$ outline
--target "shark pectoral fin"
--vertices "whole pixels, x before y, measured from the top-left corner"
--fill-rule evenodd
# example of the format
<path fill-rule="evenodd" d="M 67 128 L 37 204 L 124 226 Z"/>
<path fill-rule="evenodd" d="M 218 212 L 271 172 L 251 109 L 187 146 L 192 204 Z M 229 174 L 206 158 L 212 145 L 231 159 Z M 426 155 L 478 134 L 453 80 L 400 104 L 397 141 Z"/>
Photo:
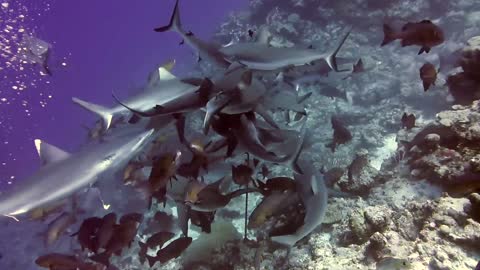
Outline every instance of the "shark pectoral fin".
<path fill-rule="evenodd" d="M 49 144 L 39 139 L 35 139 L 34 141 L 37 152 L 42 162 L 42 165 L 46 165 L 48 164 L 57 162 L 68 158 L 70 155 L 69 153 L 55 146 Z"/>
<path fill-rule="evenodd" d="M 159 111 L 160 110 L 164 107 L 157 105 L 152 109 L 153 110 L 143 112 L 143 111 L 136 110 L 128 106 L 119 100 L 113 92 L 112 91 L 112 96 L 118 104 L 119 104 L 127 109 L 134 114 L 144 117 L 151 117 L 160 114 Z"/>

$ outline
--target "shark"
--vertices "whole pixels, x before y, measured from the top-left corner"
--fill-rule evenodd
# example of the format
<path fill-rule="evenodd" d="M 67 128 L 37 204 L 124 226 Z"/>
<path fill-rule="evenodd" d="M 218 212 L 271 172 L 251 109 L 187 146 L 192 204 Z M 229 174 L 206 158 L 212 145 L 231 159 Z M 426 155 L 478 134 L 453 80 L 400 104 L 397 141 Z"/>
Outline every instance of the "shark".
<path fill-rule="evenodd" d="M 28 212 L 32 210 L 47 206 L 66 198 L 80 190 L 88 187 L 96 182 L 103 173 L 109 170 L 122 165 L 127 162 L 143 149 L 153 136 L 154 129 L 128 136 L 124 136 L 111 141 L 100 144 L 95 144 L 82 150 L 76 154 L 71 154 L 57 147 L 38 139 L 34 140 L 37 151 L 42 162 L 41 168 L 35 173 L 28 178 L 22 181 L 12 189 L 0 196 L 0 215 L 14 217 Z"/>
<path fill-rule="evenodd" d="M 291 69 L 293 67 L 309 65 L 310 63 L 319 62 L 327 64 L 330 69 L 336 72 L 340 72 L 337 62 L 337 54 L 350 34 L 350 30 L 348 30 L 335 49 L 327 52 L 321 53 L 314 49 L 297 47 L 273 47 L 268 44 L 261 42 L 240 43 L 230 44 L 221 48 L 220 51 L 230 63 L 228 70 L 233 70 L 239 67 L 245 67 L 253 71 L 273 71 L 273 72 Z"/>
<path fill-rule="evenodd" d="M 182 38 L 181 44 L 185 43 L 189 45 L 190 47 L 196 51 L 198 57 L 198 61 L 205 59 L 218 67 L 223 68 L 227 68 L 230 64 L 225 58 L 225 57 L 220 51 L 221 45 L 207 42 L 196 37 L 193 33 L 185 31 L 182 27 L 180 18 L 179 7 L 179 0 L 177 0 L 174 7 L 169 23 L 167 25 L 155 28 L 154 31 L 158 32 L 162 32 L 173 31 L 179 34 Z"/>
<path fill-rule="evenodd" d="M 131 123 L 137 123 L 139 116 L 151 114 L 150 110 L 158 110 L 162 105 L 177 106 L 170 111 L 179 112 L 188 110 L 190 103 L 194 103 L 208 90 L 209 86 L 195 85 L 187 83 L 180 80 L 169 71 L 167 67 L 162 66 L 157 69 L 158 75 L 150 75 L 150 80 L 145 90 L 110 108 L 106 107 L 82 100 L 76 97 L 72 97 L 72 101 L 87 110 L 99 115 L 103 121 L 106 130 L 110 127 L 114 117 L 119 116 L 132 115 L 132 111 L 135 112 L 130 120 Z M 204 82 L 208 84 L 208 80 Z M 115 95 L 113 96 L 119 101 Z"/>
<path fill-rule="evenodd" d="M 302 174 L 296 173 L 294 174 L 294 178 L 297 184 L 297 191 L 306 209 L 306 214 L 302 225 L 293 234 L 272 237 L 272 241 L 289 247 L 289 248 L 295 245 L 300 240 L 309 234 L 321 224 L 324 218 L 326 211 L 328 199 L 328 192 L 323 175 L 313 166 L 313 160 L 302 159 L 298 162 L 303 172 Z"/>

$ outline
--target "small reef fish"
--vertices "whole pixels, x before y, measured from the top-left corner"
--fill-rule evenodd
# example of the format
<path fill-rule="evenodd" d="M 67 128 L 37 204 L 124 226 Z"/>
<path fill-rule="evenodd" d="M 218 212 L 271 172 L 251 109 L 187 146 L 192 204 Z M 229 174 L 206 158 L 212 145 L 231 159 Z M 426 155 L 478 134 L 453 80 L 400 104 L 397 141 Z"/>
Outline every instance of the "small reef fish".
<path fill-rule="evenodd" d="M 402 128 L 404 128 L 408 130 L 409 130 L 416 126 L 415 125 L 416 118 L 414 114 L 408 114 L 405 112 L 402 116 L 401 120 Z"/>
<path fill-rule="evenodd" d="M 332 152 L 335 152 L 336 147 L 339 145 L 344 144 L 348 142 L 352 139 L 352 136 L 350 132 L 338 118 L 332 115 L 331 120 L 331 124 L 334 131 L 333 136 L 332 142 L 326 145 L 327 147 L 331 149 Z"/>
<path fill-rule="evenodd" d="M 156 255 L 156 257 L 148 256 L 147 254 L 147 258 L 150 268 L 154 266 L 156 262 L 165 263 L 180 256 L 183 252 L 183 251 L 189 247 L 192 241 L 192 237 L 182 237 L 173 241 L 168 245 L 164 248 L 159 250 Z"/>
<path fill-rule="evenodd" d="M 431 85 L 435 85 L 435 83 L 437 79 L 437 71 L 434 65 L 428 62 L 427 61 L 420 69 L 420 77 L 422 81 L 424 90 L 425 92 L 429 89 Z"/>
<path fill-rule="evenodd" d="M 410 22 L 405 24 L 402 28 L 400 32 L 396 32 L 390 25 L 386 24 L 383 25 L 384 39 L 381 45 L 382 46 L 386 45 L 395 40 L 400 39 L 402 47 L 414 45 L 420 46 L 421 48 L 418 54 L 422 54 L 424 52 L 429 53 L 432 47 L 439 45 L 444 42 L 444 34 L 442 29 L 429 20 L 423 20 L 419 22 L 410 23 Z"/>
<path fill-rule="evenodd" d="M 409 269 L 411 268 L 411 264 L 408 260 L 399 258 L 389 257 L 385 257 L 387 258 L 384 258 L 376 264 L 376 270 L 398 270 Z"/>

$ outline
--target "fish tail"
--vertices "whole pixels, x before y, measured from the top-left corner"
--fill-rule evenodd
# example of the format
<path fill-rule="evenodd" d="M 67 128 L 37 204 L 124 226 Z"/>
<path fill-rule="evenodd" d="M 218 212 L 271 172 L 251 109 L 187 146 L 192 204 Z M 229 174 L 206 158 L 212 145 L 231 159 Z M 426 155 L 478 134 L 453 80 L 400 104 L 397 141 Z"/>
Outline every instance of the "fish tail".
<path fill-rule="evenodd" d="M 164 26 L 158 27 L 153 30 L 156 32 L 164 32 L 171 31 L 182 32 L 180 17 L 179 10 L 178 5 L 179 7 L 179 0 L 177 0 L 175 4 L 174 9 L 171 16 L 169 24 Z"/>
<path fill-rule="evenodd" d="M 423 81 L 423 85 L 424 91 L 425 93 L 429 88 L 431 84 L 431 83 L 427 81 Z"/>
<path fill-rule="evenodd" d="M 157 261 L 157 258 L 155 257 L 151 257 L 153 256 L 146 255 L 146 257 L 148 261 L 150 268 L 154 266 Z"/>
<path fill-rule="evenodd" d="M 383 46 L 395 40 L 396 38 L 395 32 L 393 28 L 389 25 L 388 24 L 384 24 L 383 26 L 384 38 L 381 44 L 381 46 Z"/>
<path fill-rule="evenodd" d="M 326 59 L 327 63 L 331 69 L 337 72 L 344 71 L 342 70 L 338 70 L 338 68 L 336 56 L 339 51 L 348 37 L 351 31 L 351 29 L 350 29 L 341 40 L 340 42 L 333 52 L 331 54 L 330 53 Z"/>
<path fill-rule="evenodd" d="M 109 109 L 105 107 L 92 103 L 87 102 L 73 96 L 72 101 L 75 103 L 79 105 L 85 109 L 94 113 L 100 116 L 104 122 L 104 126 L 106 130 L 110 127 L 113 117 L 113 115 Z"/>

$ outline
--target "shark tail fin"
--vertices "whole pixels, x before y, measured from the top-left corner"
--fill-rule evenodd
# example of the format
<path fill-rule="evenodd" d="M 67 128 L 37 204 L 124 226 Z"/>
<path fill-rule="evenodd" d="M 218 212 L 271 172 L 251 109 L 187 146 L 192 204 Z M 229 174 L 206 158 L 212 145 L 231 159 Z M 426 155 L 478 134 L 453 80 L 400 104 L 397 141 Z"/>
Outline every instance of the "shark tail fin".
<path fill-rule="evenodd" d="M 181 24 L 179 10 L 179 0 L 177 0 L 175 4 L 174 9 L 171 16 L 169 24 L 164 26 L 158 27 L 153 30 L 156 32 L 163 32 L 172 31 L 181 32 Z"/>
<path fill-rule="evenodd" d="M 351 28 L 344 36 L 341 40 L 338 45 L 332 53 L 328 55 L 328 56 L 326 59 L 327 63 L 331 69 L 337 72 L 345 71 L 343 70 L 338 70 L 338 68 L 336 56 L 339 51 L 348 37 L 351 31 Z"/>
<path fill-rule="evenodd" d="M 110 127 L 113 117 L 113 115 L 108 108 L 92 103 L 87 102 L 73 96 L 72 101 L 75 103 L 79 105 L 85 109 L 94 113 L 100 116 L 104 122 L 104 126 L 106 130 Z"/>
<path fill-rule="evenodd" d="M 298 240 L 296 236 L 294 235 L 284 235 L 280 236 L 276 236 L 271 238 L 272 241 L 288 247 L 291 247 L 295 245 Z"/>

